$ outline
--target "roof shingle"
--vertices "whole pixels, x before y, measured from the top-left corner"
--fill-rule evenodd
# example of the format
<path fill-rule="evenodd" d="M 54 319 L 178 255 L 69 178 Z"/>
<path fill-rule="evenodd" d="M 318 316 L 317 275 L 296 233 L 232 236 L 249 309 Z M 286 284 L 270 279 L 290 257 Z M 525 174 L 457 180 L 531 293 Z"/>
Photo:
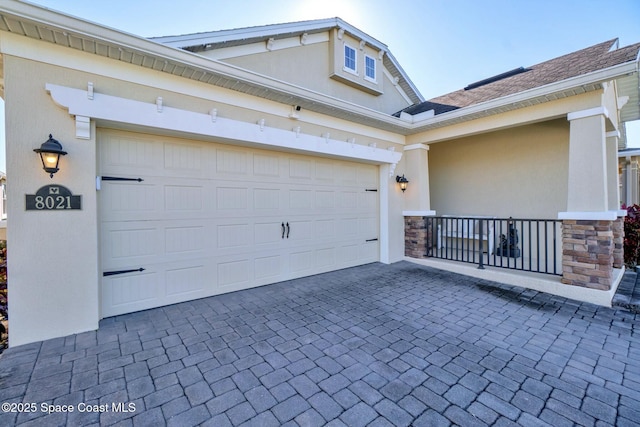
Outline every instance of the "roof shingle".
<path fill-rule="evenodd" d="M 504 78 L 467 90 L 463 89 L 446 94 L 406 108 L 402 111 L 412 115 L 434 109 L 436 115 L 531 89 L 604 69 L 617 65 L 637 60 L 640 49 L 640 42 L 620 49 L 614 49 L 618 39 L 612 39 L 578 51 L 571 53 L 528 67 L 527 71 Z M 394 115 L 399 116 L 400 112 Z"/>

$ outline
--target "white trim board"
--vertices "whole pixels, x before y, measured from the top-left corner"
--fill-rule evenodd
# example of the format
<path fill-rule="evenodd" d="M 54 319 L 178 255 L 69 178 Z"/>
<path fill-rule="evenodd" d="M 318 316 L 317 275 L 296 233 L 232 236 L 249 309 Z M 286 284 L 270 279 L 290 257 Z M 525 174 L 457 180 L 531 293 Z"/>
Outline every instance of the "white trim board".
<path fill-rule="evenodd" d="M 616 220 L 618 216 L 617 211 L 604 211 L 600 212 L 594 211 L 569 211 L 565 212 L 558 212 L 558 219 L 563 220 Z"/>
<path fill-rule="evenodd" d="M 269 127 L 263 118 L 256 124 L 218 117 L 216 109 L 207 114 L 163 106 L 161 97 L 153 104 L 94 92 L 91 98 L 89 91 L 51 84 L 46 84 L 46 89 L 56 104 L 68 110 L 70 115 L 125 124 L 218 138 L 230 141 L 248 142 L 258 147 L 282 149 L 304 153 L 329 156 L 347 159 L 368 161 L 379 164 L 392 164 L 391 174 L 403 155 L 399 152 L 332 139 L 328 136 L 317 136 L 300 133 L 295 127 L 292 131 Z M 81 138 L 87 139 L 86 133 L 82 133 Z"/>
<path fill-rule="evenodd" d="M 611 289 L 607 291 L 569 285 L 561 283 L 559 276 L 551 276 L 539 273 L 531 273 L 522 271 L 503 269 L 495 267 L 487 266 L 482 270 L 478 269 L 476 265 L 437 259 L 418 259 L 404 256 L 404 260 L 416 264 L 422 265 L 463 275 L 543 292 L 579 301 L 587 302 L 611 308 L 611 302 L 622 279 L 625 269 L 614 269 Z"/>

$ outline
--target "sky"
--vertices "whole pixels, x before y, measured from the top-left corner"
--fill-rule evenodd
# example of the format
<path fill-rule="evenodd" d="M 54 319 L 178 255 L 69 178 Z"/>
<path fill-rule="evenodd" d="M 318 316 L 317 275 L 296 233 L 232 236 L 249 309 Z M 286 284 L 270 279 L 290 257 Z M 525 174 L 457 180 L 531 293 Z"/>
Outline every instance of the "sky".
<path fill-rule="evenodd" d="M 307 20 L 338 17 L 385 44 L 426 99 L 460 89 L 470 83 L 522 66 L 528 66 L 608 40 L 618 38 L 621 47 L 640 42 L 640 0 L 298 0 L 29 0 L 36 4 L 126 32 L 145 37 L 185 34 Z M 640 121 L 628 125 L 629 146 L 640 146 Z M 5 170 L 3 156 L 0 160 L 0 170 Z"/>

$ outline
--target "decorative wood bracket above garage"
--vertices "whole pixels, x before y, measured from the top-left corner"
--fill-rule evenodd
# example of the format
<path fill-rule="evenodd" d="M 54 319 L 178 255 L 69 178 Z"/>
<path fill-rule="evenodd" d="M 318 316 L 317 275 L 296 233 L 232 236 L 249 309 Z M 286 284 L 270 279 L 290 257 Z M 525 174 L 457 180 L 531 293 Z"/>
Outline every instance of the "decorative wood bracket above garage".
<path fill-rule="evenodd" d="M 86 91 L 52 84 L 46 84 L 46 89 L 56 104 L 68 110 L 76 119 L 76 137 L 80 139 L 91 139 L 89 123 L 91 119 L 203 136 L 223 139 L 231 143 L 235 142 L 248 143 L 257 147 L 292 151 L 323 156 L 328 156 L 391 165 L 391 175 L 403 154 L 392 149 L 385 149 L 357 144 L 353 138 L 346 142 L 329 138 L 329 133 L 318 136 L 301 133 L 299 126 L 290 131 L 269 127 L 264 119 L 255 124 L 219 117 L 217 109 L 213 109 L 207 114 L 164 106 L 160 97 L 153 104 L 94 92 L 92 83 Z"/>

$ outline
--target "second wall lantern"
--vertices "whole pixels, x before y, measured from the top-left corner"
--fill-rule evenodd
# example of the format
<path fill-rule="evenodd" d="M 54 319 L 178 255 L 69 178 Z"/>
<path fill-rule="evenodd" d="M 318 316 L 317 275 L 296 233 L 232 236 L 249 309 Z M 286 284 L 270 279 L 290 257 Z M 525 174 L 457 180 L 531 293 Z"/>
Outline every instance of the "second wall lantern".
<path fill-rule="evenodd" d="M 401 176 L 396 176 L 396 181 L 399 185 L 402 192 L 406 192 L 405 191 L 409 182 L 405 177 L 404 174 Z"/>

